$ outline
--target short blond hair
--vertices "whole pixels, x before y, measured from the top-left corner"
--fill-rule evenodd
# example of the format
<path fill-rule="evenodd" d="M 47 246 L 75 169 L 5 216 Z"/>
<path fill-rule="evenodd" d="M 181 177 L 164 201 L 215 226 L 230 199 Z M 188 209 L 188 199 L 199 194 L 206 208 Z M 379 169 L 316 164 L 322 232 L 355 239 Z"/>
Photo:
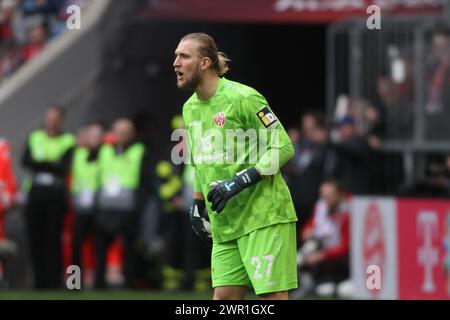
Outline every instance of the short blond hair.
<path fill-rule="evenodd" d="M 224 52 L 219 51 L 218 47 L 214 39 L 209 35 L 205 33 L 190 33 L 183 37 L 180 41 L 189 40 L 197 40 L 200 44 L 200 53 L 203 57 L 207 57 L 211 59 L 212 63 L 212 68 L 217 71 L 218 75 L 221 76 L 225 75 L 229 70 L 228 62 L 231 61 Z"/>

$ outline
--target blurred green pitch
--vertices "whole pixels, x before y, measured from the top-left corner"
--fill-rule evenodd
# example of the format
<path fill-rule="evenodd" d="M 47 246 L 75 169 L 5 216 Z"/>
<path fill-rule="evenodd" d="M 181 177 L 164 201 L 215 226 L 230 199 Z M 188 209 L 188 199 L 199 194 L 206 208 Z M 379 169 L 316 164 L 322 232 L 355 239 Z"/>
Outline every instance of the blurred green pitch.
<path fill-rule="evenodd" d="M 13 290 L 0 290 L 0 300 L 81 300 L 162 300 L 211 300 L 212 296 L 212 291 L 200 292 L 200 293 L 192 291 L 180 292 L 158 291 L 139 291 L 117 290 L 103 291 L 87 290 L 71 291 L 67 290 L 63 291 L 31 291 Z"/>

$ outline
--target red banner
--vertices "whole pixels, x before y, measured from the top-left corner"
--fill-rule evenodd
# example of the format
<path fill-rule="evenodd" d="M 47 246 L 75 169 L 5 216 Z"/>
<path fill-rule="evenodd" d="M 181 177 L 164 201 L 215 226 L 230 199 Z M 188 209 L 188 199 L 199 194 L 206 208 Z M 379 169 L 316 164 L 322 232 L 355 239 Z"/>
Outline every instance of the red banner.
<path fill-rule="evenodd" d="M 354 285 L 354 294 L 355 298 L 374 299 L 450 299 L 450 201 L 438 200 L 408 199 L 402 199 L 378 197 L 354 197 L 352 205 L 351 229 L 352 249 L 351 254 L 352 278 Z M 367 268 L 373 265 L 378 266 L 381 272 L 380 290 L 367 286 L 368 275 Z"/>
<path fill-rule="evenodd" d="M 149 0 L 144 15 L 153 20 L 192 20 L 230 22 L 255 22 L 278 23 L 297 23 L 301 22 L 312 23 L 325 23 L 335 21 L 354 16 L 368 16 L 367 8 L 372 5 L 377 5 L 381 10 L 381 14 L 397 15 L 412 14 L 443 14 L 445 0 Z"/>
<path fill-rule="evenodd" d="M 398 200 L 398 251 L 399 299 L 449 299 L 450 293 L 450 201 L 424 200 L 411 200 Z"/>

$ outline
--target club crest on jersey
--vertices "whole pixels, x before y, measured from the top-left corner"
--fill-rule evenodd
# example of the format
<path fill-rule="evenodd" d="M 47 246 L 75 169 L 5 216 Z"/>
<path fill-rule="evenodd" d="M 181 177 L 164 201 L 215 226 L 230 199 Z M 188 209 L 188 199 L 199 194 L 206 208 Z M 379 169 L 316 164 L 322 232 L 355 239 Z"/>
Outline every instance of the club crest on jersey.
<path fill-rule="evenodd" d="M 222 112 L 218 112 L 220 113 L 217 113 L 214 119 L 215 124 L 220 127 L 224 126 L 226 119 L 225 114 Z"/>
<path fill-rule="evenodd" d="M 278 120 L 275 115 L 271 112 L 267 106 L 263 106 L 263 108 L 259 111 L 256 114 L 260 120 L 267 129 L 269 129 L 275 126 L 278 122 Z"/>

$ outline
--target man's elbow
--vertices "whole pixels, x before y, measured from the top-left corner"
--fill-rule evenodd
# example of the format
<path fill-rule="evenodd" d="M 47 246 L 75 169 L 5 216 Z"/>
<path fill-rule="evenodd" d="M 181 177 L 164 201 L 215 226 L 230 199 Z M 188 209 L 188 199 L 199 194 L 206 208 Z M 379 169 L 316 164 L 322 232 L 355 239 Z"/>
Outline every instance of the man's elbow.
<path fill-rule="evenodd" d="M 291 143 L 293 142 L 289 143 L 289 159 L 290 161 L 293 157 L 294 159 L 295 153 L 294 145 Z"/>
<path fill-rule="evenodd" d="M 290 160 L 294 157 L 295 153 L 295 151 L 292 143 L 290 143 L 283 145 L 279 150 L 279 157 L 278 168 L 280 169 Z"/>
<path fill-rule="evenodd" d="M 292 143 L 292 142 L 288 144 L 287 143 L 286 150 L 287 155 L 286 157 L 288 161 L 292 159 L 294 157 L 295 153 L 294 147 Z"/>

